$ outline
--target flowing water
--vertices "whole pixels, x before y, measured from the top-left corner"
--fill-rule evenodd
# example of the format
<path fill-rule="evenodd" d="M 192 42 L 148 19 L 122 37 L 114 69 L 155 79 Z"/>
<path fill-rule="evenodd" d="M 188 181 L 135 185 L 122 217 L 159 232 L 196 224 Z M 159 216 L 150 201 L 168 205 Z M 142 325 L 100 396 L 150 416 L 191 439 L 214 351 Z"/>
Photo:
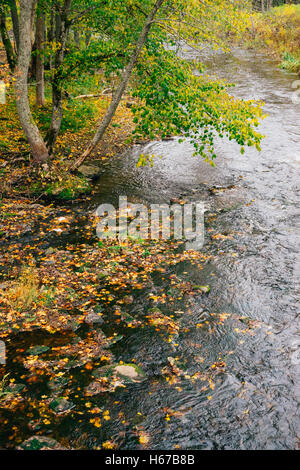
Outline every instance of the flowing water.
<path fill-rule="evenodd" d="M 292 102 L 294 76 L 276 69 L 273 62 L 264 56 L 244 51 L 236 51 L 231 54 L 218 54 L 205 58 L 210 71 L 237 84 L 233 94 L 242 98 L 263 100 L 269 117 L 262 122 L 261 131 L 266 136 L 260 153 L 250 149 L 241 157 L 238 146 L 228 142 L 218 141 L 216 169 L 192 156 L 193 150 L 188 143 L 179 144 L 177 140 L 151 143 L 142 149 L 138 148 L 125 155 L 103 175 L 99 183 L 102 200 L 107 200 L 110 194 L 131 196 L 134 200 L 152 202 L 167 202 L 181 195 L 206 202 L 208 214 L 204 251 L 215 256 L 201 272 L 189 272 L 185 275 L 195 283 L 210 284 L 210 295 L 192 304 L 192 312 L 180 318 L 184 326 L 207 320 L 205 329 L 195 329 L 181 336 L 176 354 L 185 359 L 190 375 L 196 372 L 195 355 L 210 357 L 210 361 L 226 356 L 227 368 L 217 384 L 208 401 L 200 386 L 188 381 L 182 385 L 183 391 L 169 391 L 161 387 L 149 396 L 147 384 L 138 391 L 138 401 L 127 405 L 134 412 L 137 408 L 146 416 L 144 426 L 153 436 L 153 448 L 168 449 L 179 443 L 182 448 L 267 449 L 296 448 L 300 433 L 299 401 L 300 397 L 300 369 L 299 276 L 300 272 L 299 241 L 300 105 Z M 259 332 L 242 339 L 229 328 L 210 320 L 210 312 L 244 315 L 263 324 Z M 157 345 L 149 343 L 134 334 L 123 348 L 133 351 L 144 345 L 138 355 L 142 363 L 156 361 L 161 353 Z M 135 169 L 136 156 L 141 152 L 161 155 L 163 159 L 156 159 L 154 169 Z M 158 410 L 164 407 L 182 411 L 182 416 L 171 425 L 165 425 Z M 210 237 L 210 232 L 224 234 L 221 244 Z M 209 218 L 210 212 L 217 214 L 212 222 Z"/>
<path fill-rule="evenodd" d="M 262 122 L 261 130 L 265 137 L 261 153 L 250 149 L 242 156 L 237 145 L 221 140 L 217 142 L 217 157 L 215 169 L 192 155 L 193 149 L 189 143 L 179 143 L 177 139 L 137 146 L 110 162 L 97 184 L 97 193 L 87 209 L 93 209 L 103 201 L 117 204 L 119 195 L 126 195 L 130 201 L 148 203 L 169 202 L 174 198 L 206 202 L 206 213 L 204 254 L 211 256 L 201 269 L 182 264 L 173 270 L 176 275 L 195 284 L 211 286 L 208 294 L 191 298 L 187 306 L 177 305 L 181 329 L 175 345 L 169 345 L 147 328 L 121 331 L 124 337 L 113 349 L 117 361 L 131 362 L 133 356 L 146 372 L 147 379 L 98 400 L 115 416 L 122 410 L 126 421 L 142 427 L 150 437 L 150 449 L 173 449 L 179 446 L 183 449 L 297 449 L 300 444 L 300 403 L 299 240 L 300 105 L 292 101 L 294 75 L 278 70 L 273 62 L 260 54 L 236 50 L 229 54 L 206 55 L 205 61 L 210 71 L 237 84 L 233 92 L 237 97 L 262 99 L 269 117 Z M 83 434 L 81 445 L 85 448 L 93 447 L 99 431 L 87 423 L 76 429 L 68 421 L 53 435 L 58 438 Z M 141 448 L 130 425 L 120 439 L 118 424 L 112 419 L 107 425 L 107 436 L 115 438 L 121 449 Z M 171 355 L 185 369 L 179 383 L 172 386 L 162 376 L 161 371 Z M 136 168 L 136 159 L 141 152 L 162 155 L 154 162 L 154 168 Z M 214 369 L 213 378 L 207 386 L 195 376 Z M 141 310 L 145 301 L 141 295 L 132 305 L 132 314 Z"/>

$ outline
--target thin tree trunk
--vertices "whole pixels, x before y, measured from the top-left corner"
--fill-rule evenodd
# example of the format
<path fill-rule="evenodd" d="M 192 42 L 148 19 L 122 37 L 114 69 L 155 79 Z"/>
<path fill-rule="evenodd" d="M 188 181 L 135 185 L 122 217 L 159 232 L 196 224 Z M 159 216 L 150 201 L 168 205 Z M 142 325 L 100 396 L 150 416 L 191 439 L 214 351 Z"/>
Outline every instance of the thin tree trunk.
<path fill-rule="evenodd" d="M 90 32 L 86 32 L 85 37 L 85 44 L 87 48 L 89 45 L 90 40 L 91 38 L 91 34 Z"/>
<path fill-rule="evenodd" d="M 61 15 L 57 12 L 55 15 L 55 38 L 57 42 L 59 42 L 61 35 L 61 24 L 62 20 L 61 19 Z"/>
<path fill-rule="evenodd" d="M 37 106 L 44 106 L 45 104 L 44 67 L 44 59 L 43 54 L 44 44 L 43 46 L 44 39 L 45 25 L 44 16 L 41 11 L 37 10 L 36 27 L 36 47 L 37 51 L 36 62 L 36 102 Z"/>
<path fill-rule="evenodd" d="M 13 31 L 16 45 L 16 49 L 18 52 L 19 48 L 19 23 L 18 12 L 16 2 L 16 0 L 9 0 L 9 4 L 11 13 L 12 22 L 13 26 Z"/>
<path fill-rule="evenodd" d="M 74 29 L 74 41 L 77 48 L 80 49 L 80 34 L 78 30 L 76 29 Z"/>
<path fill-rule="evenodd" d="M 31 50 L 32 46 L 31 41 L 31 35 L 33 23 L 33 12 L 35 8 L 35 0 L 20 0 L 20 46 L 17 64 L 15 74 L 15 83 L 16 103 L 19 116 L 22 127 L 30 145 L 31 150 L 35 163 L 40 164 L 46 161 L 49 157 L 49 155 L 44 141 L 34 121 L 30 110 L 28 94 L 28 71 L 30 62 Z"/>
<path fill-rule="evenodd" d="M 14 71 L 15 66 L 16 62 L 16 58 L 8 33 L 6 25 L 6 16 L 3 5 L 0 5 L 0 29 L 2 41 L 5 49 L 8 63 L 11 70 L 12 71 Z"/>
<path fill-rule="evenodd" d="M 253 18 L 253 16 L 250 17 L 252 28 L 252 35 L 255 40 L 256 35 L 256 31 L 255 24 Z"/>
<path fill-rule="evenodd" d="M 54 40 L 55 36 L 54 17 L 55 15 L 54 10 L 54 6 L 52 3 L 51 7 L 50 18 L 50 24 L 49 33 L 47 38 L 49 43 L 52 43 Z M 53 67 L 53 58 L 51 53 L 49 61 L 49 67 L 51 71 Z"/>
<path fill-rule="evenodd" d="M 50 127 L 46 137 L 47 144 L 50 154 L 52 154 L 54 145 L 60 130 L 62 119 L 62 69 L 65 51 L 67 37 L 67 33 L 69 28 L 68 18 L 72 1 L 73 0 L 65 0 L 61 15 L 56 15 L 56 40 L 59 42 L 60 46 L 56 53 L 55 62 L 55 71 L 52 83 L 52 114 Z"/>
<path fill-rule="evenodd" d="M 130 60 L 125 70 L 120 84 L 113 97 L 109 107 L 103 119 L 97 129 L 93 138 L 84 152 L 75 163 L 73 167 L 74 169 L 79 167 L 95 148 L 102 138 L 114 115 L 121 100 L 123 94 L 126 88 L 132 72 L 141 51 L 145 43 L 151 28 L 152 23 L 159 9 L 165 1 L 163 0 L 157 0 L 152 10 L 148 16 L 145 23 Z"/>

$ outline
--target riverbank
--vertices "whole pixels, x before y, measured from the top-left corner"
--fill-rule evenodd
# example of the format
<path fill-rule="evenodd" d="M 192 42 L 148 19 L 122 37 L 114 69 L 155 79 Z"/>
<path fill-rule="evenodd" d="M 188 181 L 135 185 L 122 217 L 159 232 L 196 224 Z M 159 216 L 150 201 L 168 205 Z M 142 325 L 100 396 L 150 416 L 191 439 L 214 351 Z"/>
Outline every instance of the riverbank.
<path fill-rule="evenodd" d="M 300 73 L 300 41 L 299 37 L 300 21 L 300 5 L 289 4 L 278 7 L 274 7 L 265 13 L 256 13 L 251 16 L 248 28 L 247 45 L 256 50 L 262 50 L 269 53 L 278 59 L 281 68 L 293 72 Z"/>

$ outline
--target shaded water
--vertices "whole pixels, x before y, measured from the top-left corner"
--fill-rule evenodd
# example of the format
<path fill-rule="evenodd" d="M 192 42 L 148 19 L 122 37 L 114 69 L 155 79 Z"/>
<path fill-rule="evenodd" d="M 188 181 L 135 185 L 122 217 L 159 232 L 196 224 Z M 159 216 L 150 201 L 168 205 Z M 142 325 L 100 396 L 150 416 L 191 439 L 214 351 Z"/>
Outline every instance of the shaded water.
<path fill-rule="evenodd" d="M 198 285 L 209 285 L 211 289 L 208 295 L 192 297 L 185 305 L 178 300 L 175 313 L 180 322 L 181 330 L 175 344 L 168 344 L 150 329 L 119 330 L 108 322 L 104 328 L 124 335 L 123 339 L 114 346 L 116 361 L 130 362 L 134 358 L 146 372 L 147 380 L 92 400 L 110 410 L 112 418 L 104 430 L 98 430 L 86 421 L 76 427 L 70 416 L 52 435 L 58 439 L 68 437 L 71 444 L 81 436 L 80 447 L 91 448 L 106 438 L 115 439 L 121 449 L 140 448 L 132 425 L 141 426 L 150 438 L 150 449 L 172 449 L 178 446 L 183 449 L 294 449 L 299 447 L 300 431 L 299 404 L 300 400 L 299 249 L 299 223 L 300 105 L 293 104 L 291 84 L 296 77 L 276 69 L 274 64 L 263 56 L 237 50 L 230 54 L 216 54 L 205 59 L 211 71 L 237 84 L 233 93 L 242 98 L 261 98 L 269 115 L 260 128 L 266 136 L 260 153 L 250 149 L 242 157 L 237 145 L 218 140 L 216 169 L 192 156 L 193 148 L 187 143 L 179 144 L 177 139 L 138 146 L 110 162 L 99 180 L 97 193 L 87 209 L 93 209 L 103 201 L 117 204 L 119 195 L 127 195 L 130 201 L 153 203 L 168 202 L 173 198 L 183 197 L 188 200 L 206 201 L 206 224 L 204 254 L 212 255 L 201 271 L 193 265 L 180 264 L 170 273 Z M 161 370 L 172 356 L 184 371 L 178 383 L 170 385 L 162 375 Z M 163 158 L 155 160 L 154 168 L 136 168 L 136 159 L 141 152 L 159 154 Z M 138 314 L 147 303 L 142 294 L 133 301 L 131 315 Z M 119 421 L 113 420 L 121 410 L 124 414 L 124 433 L 120 434 Z M 197 379 L 197 374 L 211 373 L 209 383 Z M 158 286 L 164 286 L 163 279 L 153 279 Z M 163 311 L 172 315 L 167 304 Z"/>

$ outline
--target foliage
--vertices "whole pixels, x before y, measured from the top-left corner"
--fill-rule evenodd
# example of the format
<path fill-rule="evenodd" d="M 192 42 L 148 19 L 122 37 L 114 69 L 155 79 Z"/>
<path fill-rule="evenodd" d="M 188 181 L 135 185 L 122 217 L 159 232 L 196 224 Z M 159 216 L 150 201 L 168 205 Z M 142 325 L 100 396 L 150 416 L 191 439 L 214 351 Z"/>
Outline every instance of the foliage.
<path fill-rule="evenodd" d="M 181 390 L 196 381 L 198 398 L 210 400 L 216 383 L 223 380 L 227 359 L 234 353 L 234 335 L 238 338 L 237 347 L 243 343 L 239 335 L 252 335 L 259 323 L 237 313 L 209 312 L 195 315 L 193 305 L 207 303 L 199 297 L 211 295 L 209 286 L 192 282 L 187 274 L 200 271 L 208 261 L 208 272 L 215 255 L 183 250 L 180 242 L 136 239 L 99 241 L 95 235 L 97 220 L 90 216 L 90 203 L 82 213 L 80 206 L 42 200 L 42 196 L 68 200 L 91 191 L 88 181 L 69 172 L 70 162 L 83 151 L 97 118 L 102 118 L 112 96 L 100 93 L 106 88 L 114 91 L 131 54 L 153 0 L 73 0 L 70 20 L 72 27 L 66 54 L 60 72 L 63 100 L 63 117 L 61 130 L 51 164 L 34 168 L 29 157 L 29 148 L 17 118 L 14 98 L 9 91 L 6 105 L 0 105 L 1 196 L 0 235 L 4 249 L 0 257 L 1 280 L 0 293 L 0 338 L 14 346 L 14 355 L 9 388 L 6 375 L 0 380 L 1 424 L 6 447 L 19 446 L 25 434 L 38 432 L 24 448 L 40 448 L 48 443 L 43 438 L 52 433 L 69 441 L 66 447 L 79 448 L 87 444 L 93 448 L 116 449 L 129 437 L 130 445 L 149 446 L 152 435 L 144 430 L 142 413 L 124 415 L 125 394 L 120 401 L 111 396 L 106 400 L 105 395 L 119 387 L 132 394 L 128 381 L 113 372 L 131 368 L 151 383 L 151 394 L 158 388 L 160 397 L 171 386 L 181 402 Z M 125 139 L 133 132 L 133 139 L 164 137 L 171 135 L 192 139 L 196 153 L 212 163 L 215 157 L 214 138 L 220 136 L 235 140 L 242 147 L 254 144 L 259 150 L 260 134 L 255 130 L 262 114 L 260 103 L 232 98 L 230 84 L 207 76 L 201 64 L 183 60 L 175 53 L 176 41 L 200 50 L 209 42 L 213 47 L 227 49 L 227 40 L 233 28 L 240 37 L 247 26 L 248 2 L 223 0 L 166 0 L 164 7 L 155 21 L 130 82 L 130 96 L 125 95 L 95 157 L 102 161 L 123 149 Z M 232 344 L 230 352 L 223 349 L 221 344 L 206 357 L 202 357 L 200 342 L 193 345 L 198 355 L 183 354 L 177 340 L 195 329 L 209 338 L 221 326 L 230 329 Z M 51 111 L 50 83 L 54 76 L 53 60 L 60 41 L 47 39 L 45 58 L 47 68 L 46 105 L 38 108 L 34 104 L 35 75 L 31 69 L 29 92 L 31 111 L 43 133 L 49 127 Z M 163 407 L 164 400 L 159 400 L 160 413 L 156 417 L 180 426 L 185 410 Z M 63 6 L 63 0 L 52 2 L 40 0 L 49 27 L 51 4 Z M 158 345 L 157 354 L 149 360 L 149 352 L 143 341 L 148 337 Z M 216 250 L 225 253 L 221 240 L 231 236 L 217 234 L 212 226 L 209 236 L 220 240 Z M 79 45 L 71 43 L 75 29 L 81 33 Z M 111 434 L 110 419 L 118 426 L 119 434 Z M 76 97 L 83 94 L 97 95 L 84 100 Z M 143 156 L 142 162 L 153 161 L 152 156 Z M 140 328 L 142 340 L 140 347 L 137 333 Z M 129 345 L 133 338 L 135 346 L 131 353 Z M 148 357 L 143 365 L 143 349 Z M 83 32 L 91 36 L 86 43 Z M 109 403 L 110 411 L 102 406 Z"/>
<path fill-rule="evenodd" d="M 300 5 L 291 4 L 287 4 L 272 9 L 265 13 L 258 13 L 254 15 L 255 33 L 255 39 L 251 38 L 251 43 L 256 47 L 263 46 L 268 48 L 282 60 L 282 67 L 295 72 L 300 71 L 300 44 L 299 40 L 300 18 Z M 252 27 L 249 22 L 249 31 L 252 31 Z"/>
<path fill-rule="evenodd" d="M 63 132 L 67 130 L 75 131 L 75 132 L 87 126 L 87 123 L 95 118 L 97 109 L 93 102 L 83 101 L 77 101 L 69 100 L 64 107 L 64 111 L 63 118 L 61 126 L 61 131 Z"/>
<path fill-rule="evenodd" d="M 88 93 L 96 94 L 96 98 L 89 98 L 85 100 L 71 100 L 75 107 L 70 109 L 71 118 L 78 117 L 74 124 L 66 126 L 63 124 L 63 130 L 57 141 L 55 156 L 52 160 L 50 172 L 36 171 L 30 164 L 28 144 L 24 138 L 19 124 L 14 99 L 9 87 L 8 89 L 6 105 L 0 105 L 1 118 L 0 123 L 0 171 L 1 193 L 14 197 L 24 195 L 30 195 L 35 197 L 46 194 L 48 198 L 52 197 L 53 190 L 60 188 L 63 196 L 72 197 L 77 197 L 81 194 L 90 193 L 90 188 L 86 181 L 77 176 L 70 174 L 69 165 L 73 158 L 78 158 L 86 141 L 93 129 L 95 121 L 95 114 L 102 117 L 109 99 L 106 95 L 97 96 L 98 90 L 97 85 L 101 80 L 101 76 L 93 76 L 89 75 L 78 78 L 68 90 L 71 96 L 75 96 Z M 133 130 L 132 115 L 125 99 L 119 107 L 114 120 L 109 130 L 94 157 L 103 161 L 125 148 L 125 141 Z M 37 108 L 34 104 L 34 96 L 32 87 L 30 87 L 30 96 L 31 108 L 41 129 L 45 132 L 50 118 L 50 106 L 48 93 L 46 93 L 46 106 Z M 79 109 L 92 109 L 93 117 L 87 119 L 85 115 L 81 116 Z M 57 193 L 53 197 L 58 198 Z M 64 105 L 68 104 L 67 100 Z"/>
<path fill-rule="evenodd" d="M 241 146 L 241 152 L 244 153 L 244 146 L 256 146 L 258 150 L 262 136 L 255 129 L 263 115 L 259 102 L 251 101 L 247 102 L 234 98 L 228 93 L 228 89 L 232 86 L 224 81 L 213 80 L 204 73 L 201 65 L 197 65 L 198 74 L 194 73 L 195 64 L 190 64 L 176 56 L 170 51 L 160 50 L 159 56 L 150 50 L 143 57 L 138 66 L 139 78 L 137 89 L 133 93 L 134 97 L 139 98 L 138 104 L 133 107 L 136 125 L 135 133 L 142 137 L 148 137 L 153 138 L 157 136 L 164 138 L 170 135 L 176 135 L 191 139 L 195 149 L 194 155 L 200 155 L 208 161 L 217 157 L 214 148 L 214 140 L 216 135 L 234 140 Z"/>
<path fill-rule="evenodd" d="M 249 103 L 245 104 L 232 98 L 223 82 L 214 82 L 207 79 L 194 77 L 188 64 L 177 57 L 174 44 L 184 43 L 196 48 L 210 45 L 216 48 L 228 49 L 228 37 L 233 29 L 238 37 L 242 37 L 246 29 L 250 4 L 249 0 L 238 0 L 234 2 L 227 0 L 204 0 L 200 3 L 196 0 L 165 0 L 152 25 L 151 30 L 139 59 L 139 65 L 131 78 L 131 88 L 134 97 L 140 98 L 140 102 L 134 109 L 137 127 L 135 134 L 148 138 L 154 135 L 182 134 L 186 137 L 191 137 L 195 147 L 195 153 L 203 156 L 207 160 L 215 157 L 213 142 L 215 135 L 226 136 L 237 141 L 243 149 L 243 145 L 256 145 L 258 149 L 262 137 L 254 130 L 258 120 L 263 115 L 259 110 L 260 103 Z M 49 70 L 47 75 L 51 82 L 56 82 L 55 88 L 63 90 L 72 89 L 79 76 L 89 77 L 101 73 L 103 80 L 100 89 L 110 85 L 114 89 L 118 84 L 123 69 L 128 63 L 147 16 L 154 4 L 154 0 L 120 0 L 103 2 L 99 0 L 73 0 L 68 20 L 74 32 L 85 29 L 91 37 L 84 47 L 81 41 L 76 43 L 69 40 L 62 63 Z M 75 104 L 71 97 L 62 105 L 63 117 L 61 124 L 61 131 L 69 130 L 77 131 L 84 127 L 95 115 L 93 103 L 80 102 Z M 60 50 L 59 38 L 47 38 L 44 56 L 47 62 L 54 62 L 54 57 Z M 48 103 L 46 110 L 35 110 L 34 116 L 44 132 L 53 121 Z M 50 9 L 47 2 L 40 1 L 39 7 L 44 11 L 46 22 L 50 21 Z M 160 80 L 160 76 L 164 77 L 164 84 Z M 162 130 L 163 122 L 167 126 Z M 59 1 L 60 7 L 65 2 Z M 141 109 L 146 103 L 146 109 Z"/>

